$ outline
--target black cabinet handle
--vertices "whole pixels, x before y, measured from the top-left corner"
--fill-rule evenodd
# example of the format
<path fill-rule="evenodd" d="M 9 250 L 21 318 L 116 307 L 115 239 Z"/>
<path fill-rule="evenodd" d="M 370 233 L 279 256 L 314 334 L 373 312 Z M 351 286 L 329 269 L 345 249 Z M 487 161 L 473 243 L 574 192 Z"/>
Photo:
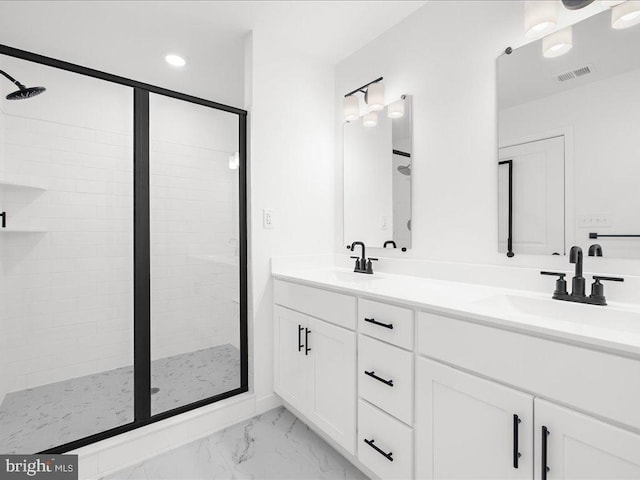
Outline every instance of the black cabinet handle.
<path fill-rule="evenodd" d="M 308 352 L 311 351 L 311 348 L 308 348 L 309 343 L 308 336 L 311 332 L 312 331 L 307 328 L 305 328 L 305 355 L 308 355 Z"/>
<path fill-rule="evenodd" d="M 519 467 L 518 463 L 521 456 L 519 452 L 519 425 L 521 421 L 516 413 L 513 416 L 513 468 L 518 469 Z"/>
<path fill-rule="evenodd" d="M 304 346 L 301 342 L 301 333 L 304 328 L 300 325 L 298 325 L 298 352 L 300 352 Z"/>
<path fill-rule="evenodd" d="M 365 437 L 364 442 L 387 459 L 388 460 L 392 462 L 394 460 L 392 457 L 392 452 L 387 453 L 382 450 L 377 446 L 376 446 L 374 442 L 375 441 L 374 439 L 368 440 Z"/>
<path fill-rule="evenodd" d="M 6 228 L 6 212 L 4 211 L 0 213 L 0 217 L 2 218 L 1 222 L 1 226 L 2 228 Z"/>
<path fill-rule="evenodd" d="M 364 373 L 369 376 L 391 387 L 394 387 L 393 380 L 386 380 L 376 375 L 374 371 L 370 371 L 370 372 L 365 370 Z"/>
<path fill-rule="evenodd" d="M 393 324 L 387 324 L 376 321 L 374 318 L 364 318 L 364 321 L 370 323 L 383 327 L 390 329 L 394 329 Z"/>
<path fill-rule="evenodd" d="M 541 480 L 547 480 L 547 474 L 550 470 L 547 464 L 547 455 L 548 439 L 549 431 L 546 426 L 541 426 L 542 433 L 541 444 Z"/>

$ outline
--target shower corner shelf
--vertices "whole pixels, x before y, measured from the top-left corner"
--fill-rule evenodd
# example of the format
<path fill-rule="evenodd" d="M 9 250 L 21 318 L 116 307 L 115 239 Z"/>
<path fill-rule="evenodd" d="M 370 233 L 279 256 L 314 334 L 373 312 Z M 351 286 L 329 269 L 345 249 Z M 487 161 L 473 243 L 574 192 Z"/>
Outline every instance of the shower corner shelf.
<path fill-rule="evenodd" d="M 0 179 L 0 189 L 26 190 L 45 191 L 46 189 L 42 187 L 35 185 L 9 181 Z"/>

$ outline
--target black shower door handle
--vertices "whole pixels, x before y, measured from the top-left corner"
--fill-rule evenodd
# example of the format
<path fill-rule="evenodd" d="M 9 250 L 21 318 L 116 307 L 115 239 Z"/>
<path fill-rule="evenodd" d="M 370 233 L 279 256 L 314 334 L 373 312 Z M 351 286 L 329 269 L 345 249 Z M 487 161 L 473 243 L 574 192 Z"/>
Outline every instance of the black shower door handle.
<path fill-rule="evenodd" d="M 301 342 L 301 333 L 304 328 L 300 325 L 298 325 L 298 352 L 300 352 L 304 346 Z"/>
<path fill-rule="evenodd" d="M 308 336 L 311 332 L 312 333 L 310 329 L 306 328 L 305 329 L 305 355 L 308 355 L 308 352 L 312 349 L 308 347 L 309 343 Z"/>

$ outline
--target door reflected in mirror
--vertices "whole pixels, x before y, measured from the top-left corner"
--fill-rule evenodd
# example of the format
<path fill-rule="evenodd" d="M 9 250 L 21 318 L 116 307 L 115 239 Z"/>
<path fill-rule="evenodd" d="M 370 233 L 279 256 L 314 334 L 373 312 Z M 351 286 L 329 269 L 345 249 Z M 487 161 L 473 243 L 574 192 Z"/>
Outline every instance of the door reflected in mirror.
<path fill-rule="evenodd" d="M 368 247 L 407 249 L 411 247 L 411 219 L 412 137 L 411 100 L 410 96 L 404 96 L 377 113 L 377 124 L 372 127 L 363 126 L 362 118 L 344 124 L 344 238 L 345 246 L 357 240 L 365 242 Z M 397 107 L 404 103 L 404 113 L 398 117 L 401 109 Z"/>

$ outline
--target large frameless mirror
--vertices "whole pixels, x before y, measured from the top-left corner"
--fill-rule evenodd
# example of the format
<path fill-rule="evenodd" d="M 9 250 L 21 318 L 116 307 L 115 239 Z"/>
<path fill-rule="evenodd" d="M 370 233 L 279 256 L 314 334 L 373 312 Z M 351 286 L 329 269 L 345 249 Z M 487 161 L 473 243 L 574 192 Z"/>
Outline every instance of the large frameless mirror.
<path fill-rule="evenodd" d="M 412 112 L 410 96 L 404 96 L 377 113 L 377 123 L 366 127 L 361 119 L 345 123 L 344 128 L 344 240 L 347 245 L 355 241 L 363 241 L 370 247 L 407 249 L 411 247 L 411 233 L 412 141 Z M 403 109 L 393 109 L 399 104 L 403 104 Z"/>
<path fill-rule="evenodd" d="M 573 47 L 563 55 L 547 59 L 543 54 L 543 40 L 537 40 L 498 58 L 499 176 L 499 251 L 506 253 L 525 254 L 564 255 L 573 244 L 596 256 L 631 258 L 640 258 L 640 191 L 637 186 L 640 173 L 640 26 L 623 29 L 612 29 L 611 11 L 605 11 L 572 26 Z"/>

